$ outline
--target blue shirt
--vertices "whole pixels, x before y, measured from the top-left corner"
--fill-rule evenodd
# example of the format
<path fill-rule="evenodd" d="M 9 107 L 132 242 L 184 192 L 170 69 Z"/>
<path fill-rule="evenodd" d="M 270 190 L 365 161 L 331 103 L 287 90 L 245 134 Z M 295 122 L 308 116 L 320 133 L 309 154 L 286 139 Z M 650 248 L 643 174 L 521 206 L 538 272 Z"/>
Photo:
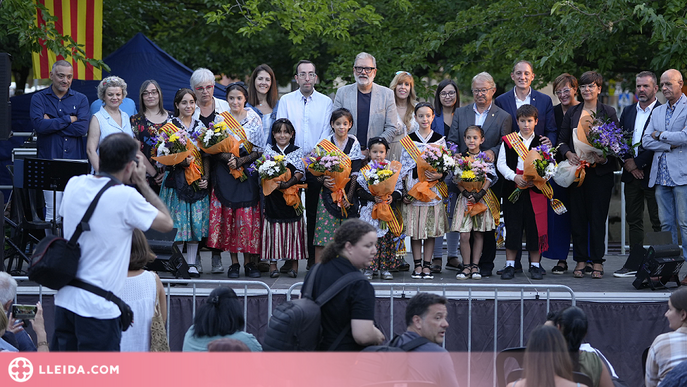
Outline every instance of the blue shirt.
<path fill-rule="evenodd" d="M 86 159 L 86 136 L 88 131 L 89 107 L 86 96 L 70 88 L 60 100 L 54 93 L 51 86 L 34 94 L 31 100 L 30 116 L 37 135 L 37 157 L 45 159 Z M 72 123 L 71 116 L 76 116 L 77 120 Z M 48 115 L 50 119 L 44 119 L 44 114 Z"/>
<path fill-rule="evenodd" d="M 124 98 L 119 108 L 121 110 L 126 113 L 131 117 L 138 113 L 137 111 L 135 103 L 132 99 L 128 98 Z M 100 99 L 96 99 L 90 106 L 90 114 L 91 116 L 98 112 L 100 108 L 105 106 L 104 102 Z"/>

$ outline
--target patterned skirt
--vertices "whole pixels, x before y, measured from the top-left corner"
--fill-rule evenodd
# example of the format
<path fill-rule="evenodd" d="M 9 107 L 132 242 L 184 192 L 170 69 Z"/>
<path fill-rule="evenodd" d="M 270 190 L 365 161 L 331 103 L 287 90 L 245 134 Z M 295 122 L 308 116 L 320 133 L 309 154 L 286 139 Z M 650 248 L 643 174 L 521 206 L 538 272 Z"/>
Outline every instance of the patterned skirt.
<path fill-rule="evenodd" d="M 263 220 L 262 249 L 262 260 L 297 260 L 307 258 L 306 245 L 306 232 L 304 219 L 302 217 L 296 222 L 271 222 L 266 219 Z"/>
<path fill-rule="evenodd" d="M 237 208 L 233 209 L 222 205 L 222 204 L 212 190 L 210 198 L 210 227 L 207 245 L 208 247 L 220 249 L 232 253 L 240 253 L 261 254 L 262 225 L 261 213 L 259 204 L 252 207 Z"/>
<path fill-rule="evenodd" d="M 378 238 L 376 245 L 377 251 L 371 265 L 365 269 L 372 270 L 389 270 L 396 269 L 401 265 L 402 261 L 396 257 L 396 243 L 393 241 L 394 237 L 392 232 L 388 232 L 383 236 Z"/>
<path fill-rule="evenodd" d="M 313 245 L 316 246 L 325 246 L 329 241 L 333 240 L 334 233 L 345 219 L 340 219 L 333 216 L 328 212 L 320 200 L 317 205 L 316 220 Z"/>
<path fill-rule="evenodd" d="M 448 220 L 443 202 L 440 202 L 433 206 L 416 206 L 411 204 L 403 206 L 403 216 L 406 227 L 406 235 L 412 239 L 421 240 L 443 236 L 448 229 Z"/>
<path fill-rule="evenodd" d="M 488 206 L 486 211 L 471 217 L 470 215 L 465 213 L 467 206 L 467 198 L 461 195 L 459 200 L 457 200 L 454 212 L 452 223 L 450 227 L 450 231 L 467 232 L 473 231 L 484 232 L 494 230 L 496 226 L 491 212 Z M 483 199 L 480 203 L 486 204 Z"/>
<path fill-rule="evenodd" d="M 207 196 L 204 198 L 193 203 L 189 203 L 182 200 L 178 197 L 176 189 L 165 187 L 166 176 L 170 172 L 166 172 L 160 190 L 160 197 L 163 202 L 169 209 L 174 225 L 177 230 L 175 241 L 199 241 L 203 238 L 208 236 L 209 228 L 209 200 Z"/>

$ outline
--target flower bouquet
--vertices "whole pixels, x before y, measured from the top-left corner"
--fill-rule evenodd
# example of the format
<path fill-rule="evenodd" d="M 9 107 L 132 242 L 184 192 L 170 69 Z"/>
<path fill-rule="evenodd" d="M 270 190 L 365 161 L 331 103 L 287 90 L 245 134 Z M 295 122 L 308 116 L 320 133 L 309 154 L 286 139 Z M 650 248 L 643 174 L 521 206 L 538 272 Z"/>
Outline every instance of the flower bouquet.
<path fill-rule="evenodd" d="M 344 164 L 341 156 L 335 152 L 327 151 L 318 146 L 303 160 L 308 170 L 315 176 L 330 176 L 334 181 L 334 186 L 331 190 L 332 200 L 341 208 L 343 216 L 347 216 L 346 208 L 346 204 L 350 205 L 345 192 L 345 186 L 350 180 L 351 167 Z"/>
<path fill-rule="evenodd" d="M 452 169 L 455 165 L 455 161 L 451 152 L 445 146 L 441 145 L 429 144 L 423 151 L 417 161 L 417 170 L 419 182 L 414 185 L 407 194 L 420 201 L 427 202 L 441 198 L 430 189 L 438 183 L 438 180 L 428 182 L 425 176 L 425 171 L 444 173 Z"/>
<path fill-rule="evenodd" d="M 610 154 L 610 155 L 617 157 L 629 153 L 632 148 L 631 142 L 632 140 L 624 134 L 622 128 L 618 127 L 614 121 L 603 123 L 596 119 L 594 123 L 587 134 L 587 138 L 589 142 L 593 147 L 602 151 L 603 158 Z"/>
<path fill-rule="evenodd" d="M 387 161 L 379 162 L 374 161 L 369 164 L 370 168 L 364 172 L 364 176 L 371 194 L 381 198 L 381 202 L 374 205 L 371 218 L 386 222 L 390 222 L 394 216 L 391 206 L 387 203 L 393 192 L 397 183 L 402 165 L 399 161 L 385 162 Z"/>
<path fill-rule="evenodd" d="M 552 148 L 547 145 L 543 144 L 530 150 L 524 162 L 523 178 L 528 182 L 532 182 L 551 202 L 551 205 L 555 212 L 559 215 L 567 211 L 564 205 L 558 200 L 553 198 L 553 190 L 548 181 L 556 174 L 558 166 L 555 160 L 555 155 L 557 148 Z M 517 187 L 509 197 L 509 201 L 515 203 L 519 198 L 522 189 Z"/>
<path fill-rule="evenodd" d="M 474 156 L 460 157 L 456 157 L 454 171 L 454 175 L 458 185 L 469 192 L 478 192 L 483 189 L 487 174 L 493 168 L 487 160 L 487 155 L 483 152 Z M 487 207 L 484 203 L 479 202 L 475 203 L 468 203 L 465 212 L 471 216 L 479 214 L 486 211 Z"/>
<path fill-rule="evenodd" d="M 194 152 L 194 146 L 192 140 L 188 137 L 185 131 L 177 128 L 173 124 L 169 123 L 164 126 L 171 125 L 176 131 L 171 135 L 161 129 L 160 133 L 157 138 L 157 152 L 158 156 L 152 158 L 163 165 L 172 166 L 177 165 L 182 162 Z M 185 177 L 188 184 L 190 185 L 197 181 L 202 176 L 198 164 L 199 160 L 194 160 L 185 170 Z"/>
<path fill-rule="evenodd" d="M 192 136 L 196 141 L 200 149 L 209 154 L 230 153 L 239 158 L 241 142 L 235 138 L 222 116 L 217 116 L 214 122 L 211 122 L 207 128 L 204 127 L 194 132 Z M 240 167 L 231 171 L 232 176 L 241 181 L 245 181 L 247 177 L 244 172 L 243 167 Z"/>
<path fill-rule="evenodd" d="M 257 171 L 260 177 L 264 196 L 268 196 L 274 192 L 279 186 L 280 182 L 285 182 L 291 179 L 292 175 L 291 170 L 287 168 L 284 155 L 271 155 L 263 154 L 263 156 L 254 162 L 249 169 Z M 308 187 L 304 184 L 295 184 L 293 186 L 280 190 L 283 194 L 286 204 L 293 207 L 298 215 L 302 214 L 303 208 L 299 194 L 299 189 Z"/>

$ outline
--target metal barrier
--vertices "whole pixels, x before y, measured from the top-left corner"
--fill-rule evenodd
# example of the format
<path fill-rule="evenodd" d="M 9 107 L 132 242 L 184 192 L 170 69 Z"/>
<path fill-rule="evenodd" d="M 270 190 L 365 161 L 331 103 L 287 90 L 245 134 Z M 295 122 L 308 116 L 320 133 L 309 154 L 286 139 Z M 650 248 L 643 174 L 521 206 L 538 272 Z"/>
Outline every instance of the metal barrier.
<path fill-rule="evenodd" d="M 540 299 L 543 292 L 546 298 L 546 313 L 550 312 L 551 290 L 557 290 L 560 294 L 556 294 L 556 299 L 570 299 L 572 307 L 576 305 L 576 298 L 572 289 L 566 285 L 546 284 L 539 285 L 525 284 L 489 284 L 435 283 L 422 284 L 408 283 L 372 283 L 376 294 L 376 298 L 383 298 L 378 296 L 382 289 L 388 289 L 390 325 L 390 332 L 394 332 L 394 297 L 413 295 L 423 289 L 431 289 L 438 293 L 435 289 L 439 289 L 442 296 L 453 299 L 468 299 L 468 354 L 472 353 L 472 305 L 473 299 L 494 299 L 494 341 L 493 345 L 494 361 L 494 385 L 496 385 L 495 359 L 498 352 L 497 340 L 498 336 L 498 303 L 500 299 L 520 299 L 520 329 L 519 334 L 520 346 L 524 346 L 524 302 L 525 298 Z M 288 302 L 291 298 L 292 292 L 297 288 L 302 287 L 303 281 L 290 286 L 285 295 Z M 468 356 L 468 382 L 471 382 L 471 356 Z M 500 297 L 499 290 L 516 289 L 516 292 L 510 292 Z M 473 295 L 473 289 L 480 290 Z M 443 341 L 444 348 L 447 341 Z"/>

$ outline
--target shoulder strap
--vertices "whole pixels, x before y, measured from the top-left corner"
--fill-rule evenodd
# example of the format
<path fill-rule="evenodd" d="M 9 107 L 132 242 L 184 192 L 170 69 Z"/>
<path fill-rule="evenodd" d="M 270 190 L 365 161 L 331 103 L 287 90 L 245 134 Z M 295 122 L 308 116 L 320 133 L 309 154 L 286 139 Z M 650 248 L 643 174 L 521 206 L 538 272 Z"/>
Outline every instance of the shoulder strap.
<path fill-rule="evenodd" d="M 366 280 L 362 273 L 356 270 L 356 271 L 348 273 L 333 283 L 325 292 L 318 296 L 315 302 L 320 306 L 325 304 L 338 294 L 346 287 L 351 284 L 360 280 Z"/>
<path fill-rule="evenodd" d="M 91 231 L 88 223 L 96 207 L 98 202 L 105 191 L 117 183 L 111 178 L 106 184 L 96 195 L 86 211 L 80 222 L 77 226 L 75 231 L 68 243 L 73 246 L 76 245 L 79 238 L 83 231 Z"/>
<path fill-rule="evenodd" d="M 76 287 L 88 291 L 116 304 L 121 311 L 129 307 L 125 302 L 110 291 L 107 291 L 99 287 L 85 282 L 79 279 L 75 278 L 68 283 L 68 285 Z"/>
<path fill-rule="evenodd" d="M 412 351 L 421 346 L 430 342 L 427 338 L 423 337 L 418 337 L 399 347 L 403 350 L 403 351 L 408 352 Z"/>
<path fill-rule="evenodd" d="M 318 263 L 312 267 L 308 276 L 309 281 L 307 281 L 304 285 L 302 295 L 306 298 L 312 299 L 312 291 L 315 278 L 316 275 L 318 270 L 321 265 L 321 264 Z"/>

